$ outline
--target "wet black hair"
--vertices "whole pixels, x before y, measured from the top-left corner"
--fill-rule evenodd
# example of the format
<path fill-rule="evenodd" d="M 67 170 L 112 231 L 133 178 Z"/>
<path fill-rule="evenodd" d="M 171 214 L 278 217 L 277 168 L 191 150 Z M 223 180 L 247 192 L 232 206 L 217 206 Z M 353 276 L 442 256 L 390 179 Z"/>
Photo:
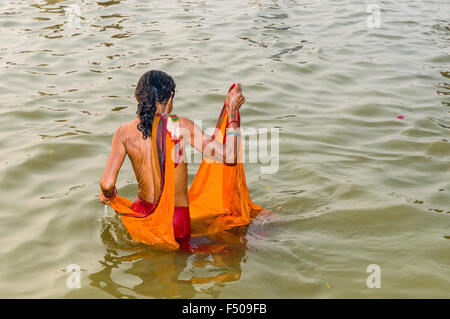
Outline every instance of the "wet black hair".
<path fill-rule="evenodd" d="M 151 135 L 153 122 L 156 110 L 156 103 L 158 102 L 164 105 L 169 101 L 170 97 L 175 95 L 175 88 L 176 86 L 173 78 L 164 72 L 156 70 L 151 70 L 142 75 L 138 82 L 135 90 L 135 94 L 138 104 L 137 114 L 141 122 L 137 126 L 138 130 L 142 132 L 143 139 L 145 139 Z"/>

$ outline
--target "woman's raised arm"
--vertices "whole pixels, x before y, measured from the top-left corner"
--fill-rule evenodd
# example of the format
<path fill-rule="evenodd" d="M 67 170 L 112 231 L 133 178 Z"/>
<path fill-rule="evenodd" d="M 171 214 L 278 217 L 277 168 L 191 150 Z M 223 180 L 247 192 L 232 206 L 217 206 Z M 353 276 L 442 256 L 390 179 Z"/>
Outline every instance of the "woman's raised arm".
<path fill-rule="evenodd" d="M 106 166 L 105 170 L 100 181 L 101 192 L 100 193 L 100 201 L 105 204 L 107 204 L 111 198 L 115 196 L 115 192 L 116 190 L 115 185 L 118 174 L 121 167 L 124 161 L 126 153 L 125 147 L 120 137 L 122 127 L 120 126 L 116 131 L 113 136 L 111 150 Z"/>

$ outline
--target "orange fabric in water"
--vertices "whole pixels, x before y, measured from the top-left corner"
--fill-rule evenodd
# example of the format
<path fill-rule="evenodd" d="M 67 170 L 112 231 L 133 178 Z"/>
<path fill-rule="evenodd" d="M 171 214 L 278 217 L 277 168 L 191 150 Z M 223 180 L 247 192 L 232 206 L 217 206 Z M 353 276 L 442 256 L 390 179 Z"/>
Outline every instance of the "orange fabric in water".
<path fill-rule="evenodd" d="M 195 235 L 205 235 L 217 232 L 223 230 L 227 230 L 237 226 L 242 226 L 246 225 L 250 222 L 251 218 L 255 216 L 263 209 L 251 201 L 246 182 L 244 169 L 242 161 L 242 144 L 241 142 L 239 158 L 237 165 L 231 166 L 209 160 L 204 158 L 192 183 L 189 189 L 189 203 L 191 218 L 191 222 L 198 224 L 202 222 L 208 225 L 207 234 L 192 234 Z M 227 121 L 227 115 L 225 105 L 216 127 L 215 139 L 223 145 L 225 137 Z"/>
<path fill-rule="evenodd" d="M 212 161 L 204 158 L 188 192 L 189 198 L 189 208 L 192 222 L 201 226 L 193 228 L 192 236 L 208 235 L 223 230 L 227 230 L 233 227 L 247 225 L 253 217 L 263 209 L 251 201 L 246 182 L 241 152 L 239 156 L 241 162 L 234 166 L 230 166 Z M 124 224 L 133 239 L 139 242 L 161 246 L 172 249 L 178 249 L 179 245 L 174 236 L 173 224 L 174 204 L 174 172 L 175 164 L 171 155 L 174 148 L 174 143 L 171 139 L 168 131 L 166 135 L 166 147 L 165 182 L 158 206 L 153 213 L 143 218 L 131 217 L 137 213 L 131 209 L 132 201 L 117 195 L 110 203 L 111 207 L 120 214 Z M 226 130 L 227 118 L 226 109 L 224 105 L 216 129 L 215 139 L 223 144 Z M 155 117 L 152 135 L 153 150 L 156 150 L 156 131 L 157 124 L 160 119 Z M 132 216 L 123 216 L 127 214 Z"/>

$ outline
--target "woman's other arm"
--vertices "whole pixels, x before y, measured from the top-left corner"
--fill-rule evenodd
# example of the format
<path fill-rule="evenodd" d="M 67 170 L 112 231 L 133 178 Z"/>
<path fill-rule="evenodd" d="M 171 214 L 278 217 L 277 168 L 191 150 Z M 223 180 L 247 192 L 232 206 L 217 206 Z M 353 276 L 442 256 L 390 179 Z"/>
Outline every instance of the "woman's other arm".
<path fill-rule="evenodd" d="M 107 161 L 106 167 L 100 181 L 100 186 L 101 190 L 100 195 L 100 201 L 105 204 L 107 204 L 111 198 L 115 197 L 115 186 L 117 177 L 126 155 L 126 150 L 124 145 L 120 138 L 122 127 L 119 127 L 114 134 L 112 141 L 111 152 Z"/>

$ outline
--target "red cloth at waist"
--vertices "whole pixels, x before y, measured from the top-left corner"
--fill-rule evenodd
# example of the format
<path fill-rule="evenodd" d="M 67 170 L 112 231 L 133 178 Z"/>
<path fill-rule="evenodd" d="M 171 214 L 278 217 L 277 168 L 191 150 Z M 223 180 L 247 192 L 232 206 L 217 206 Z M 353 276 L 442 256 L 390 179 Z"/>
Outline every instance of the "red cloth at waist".
<path fill-rule="evenodd" d="M 189 207 L 175 206 L 174 209 L 173 223 L 174 233 L 175 238 L 178 239 L 190 236 L 191 232 L 190 221 Z M 145 214 L 155 206 L 153 203 L 143 200 L 138 197 L 132 204 L 131 209 L 136 212 L 141 214 Z"/>

